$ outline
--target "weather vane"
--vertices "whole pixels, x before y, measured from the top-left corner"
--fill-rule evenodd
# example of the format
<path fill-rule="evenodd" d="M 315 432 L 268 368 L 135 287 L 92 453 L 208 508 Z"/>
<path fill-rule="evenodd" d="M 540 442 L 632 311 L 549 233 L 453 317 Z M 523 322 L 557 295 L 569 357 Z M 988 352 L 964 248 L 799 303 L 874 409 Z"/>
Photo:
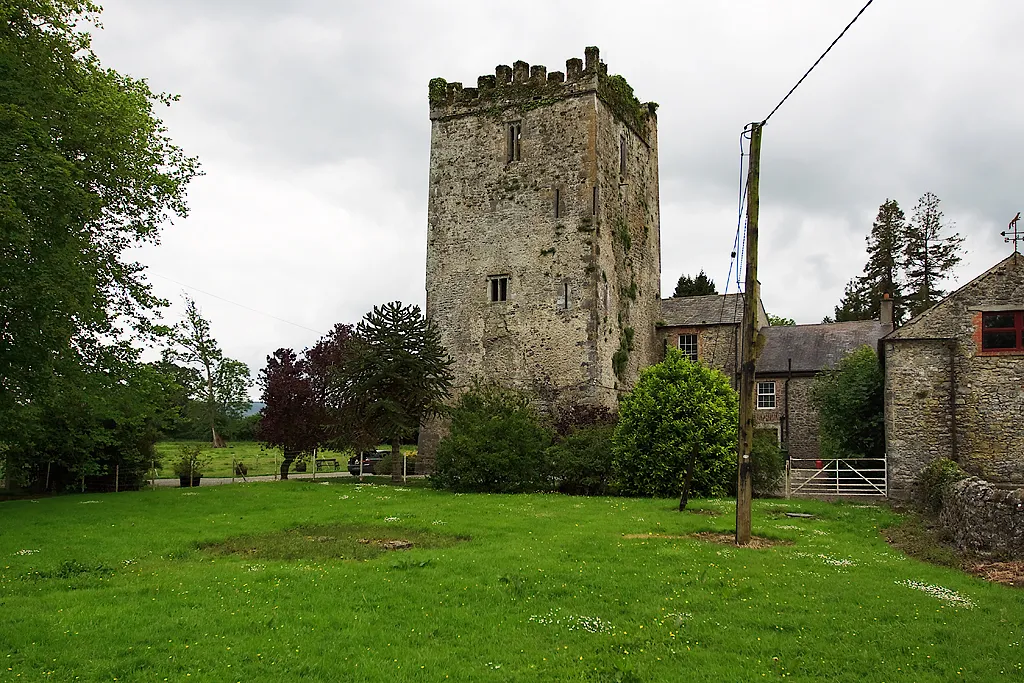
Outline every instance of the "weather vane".
<path fill-rule="evenodd" d="M 1024 235 L 1021 235 L 1018 230 L 1018 223 L 1021 217 L 1021 213 L 1019 211 L 1010 222 L 1008 226 L 1012 231 L 1012 237 L 1008 235 L 1008 231 L 1004 231 L 1000 233 L 1004 238 L 1004 242 L 1008 243 L 1012 241 L 1014 244 L 1015 253 L 1018 251 L 1018 242 L 1024 240 Z"/>

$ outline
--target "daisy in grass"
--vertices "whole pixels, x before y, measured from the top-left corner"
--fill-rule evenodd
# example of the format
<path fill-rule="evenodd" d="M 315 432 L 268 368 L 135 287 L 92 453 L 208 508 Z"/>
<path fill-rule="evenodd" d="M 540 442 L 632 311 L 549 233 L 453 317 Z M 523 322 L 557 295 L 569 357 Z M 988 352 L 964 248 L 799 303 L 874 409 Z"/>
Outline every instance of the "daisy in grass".
<path fill-rule="evenodd" d="M 928 584 L 907 579 L 902 581 L 896 581 L 895 584 L 921 591 L 933 597 L 957 607 L 962 607 L 966 609 L 973 609 L 976 605 L 970 598 L 961 595 L 955 591 L 940 586 Z"/>

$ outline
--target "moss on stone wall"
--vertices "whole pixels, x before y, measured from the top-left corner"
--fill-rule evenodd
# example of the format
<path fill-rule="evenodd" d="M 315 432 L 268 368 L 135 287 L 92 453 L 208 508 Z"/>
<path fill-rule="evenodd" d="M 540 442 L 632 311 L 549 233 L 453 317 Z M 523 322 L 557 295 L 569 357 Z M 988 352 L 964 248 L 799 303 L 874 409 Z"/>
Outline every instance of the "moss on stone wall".
<path fill-rule="evenodd" d="M 437 77 L 430 80 L 428 86 L 428 97 L 430 104 L 435 105 L 445 104 L 447 97 L 447 81 L 443 78 Z"/>
<path fill-rule="evenodd" d="M 598 95 L 612 110 L 619 118 L 633 129 L 644 141 L 648 141 L 648 121 L 654 114 L 658 105 L 652 102 L 644 104 L 637 99 L 632 88 L 622 75 L 610 75 L 600 74 L 598 80 Z"/>

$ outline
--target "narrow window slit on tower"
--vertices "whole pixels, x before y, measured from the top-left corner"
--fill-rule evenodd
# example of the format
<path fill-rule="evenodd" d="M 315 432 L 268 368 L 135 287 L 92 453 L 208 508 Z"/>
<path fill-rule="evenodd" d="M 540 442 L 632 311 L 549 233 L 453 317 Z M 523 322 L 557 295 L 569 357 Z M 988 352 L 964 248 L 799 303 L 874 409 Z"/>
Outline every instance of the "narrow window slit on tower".
<path fill-rule="evenodd" d="M 626 147 L 626 136 L 623 134 L 620 138 L 620 169 L 619 167 L 620 176 L 626 176 L 626 164 L 627 160 Z"/>
<path fill-rule="evenodd" d="M 511 162 L 521 160 L 521 122 L 510 122 L 507 127 L 507 162 Z"/>
<path fill-rule="evenodd" d="M 595 185 L 593 189 L 592 198 L 592 215 L 596 216 L 598 212 L 598 187 Z"/>
<path fill-rule="evenodd" d="M 490 302 L 502 302 L 507 301 L 508 285 L 509 275 L 496 275 L 488 277 L 488 298 Z"/>
<path fill-rule="evenodd" d="M 563 286 L 563 309 L 568 311 L 569 305 L 569 283 L 564 281 Z"/>
<path fill-rule="evenodd" d="M 561 200 L 559 188 L 554 188 L 554 217 L 557 218 L 561 217 L 560 204 Z"/>

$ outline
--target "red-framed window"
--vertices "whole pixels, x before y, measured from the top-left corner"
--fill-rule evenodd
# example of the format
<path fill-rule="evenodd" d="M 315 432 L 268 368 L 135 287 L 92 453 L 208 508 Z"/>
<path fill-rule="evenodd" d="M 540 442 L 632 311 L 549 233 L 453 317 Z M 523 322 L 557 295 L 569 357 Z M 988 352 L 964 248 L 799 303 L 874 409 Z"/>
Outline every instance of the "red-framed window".
<path fill-rule="evenodd" d="M 982 312 L 982 323 L 981 338 L 983 351 L 1024 351 L 1024 344 L 1022 340 L 1024 329 L 1024 311 Z"/>

